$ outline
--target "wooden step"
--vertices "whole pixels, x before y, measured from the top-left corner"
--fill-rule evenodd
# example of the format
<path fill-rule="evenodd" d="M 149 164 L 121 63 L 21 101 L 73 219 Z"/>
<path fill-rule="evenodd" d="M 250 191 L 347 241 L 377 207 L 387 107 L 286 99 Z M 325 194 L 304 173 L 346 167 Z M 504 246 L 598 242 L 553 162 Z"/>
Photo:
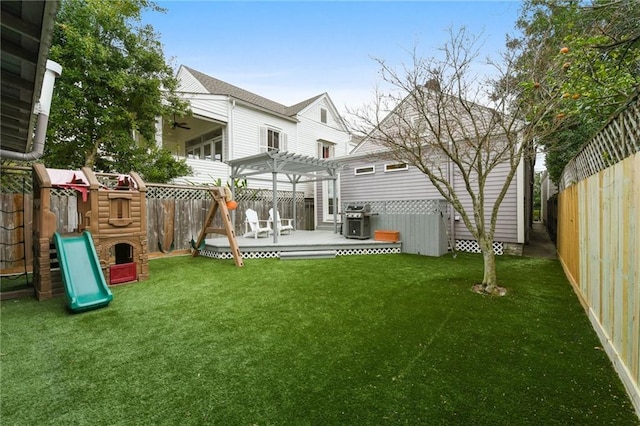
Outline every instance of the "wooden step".
<path fill-rule="evenodd" d="M 305 251 L 298 251 L 280 252 L 280 259 L 283 260 L 309 259 L 319 259 L 336 258 L 336 250 L 307 250 Z"/>

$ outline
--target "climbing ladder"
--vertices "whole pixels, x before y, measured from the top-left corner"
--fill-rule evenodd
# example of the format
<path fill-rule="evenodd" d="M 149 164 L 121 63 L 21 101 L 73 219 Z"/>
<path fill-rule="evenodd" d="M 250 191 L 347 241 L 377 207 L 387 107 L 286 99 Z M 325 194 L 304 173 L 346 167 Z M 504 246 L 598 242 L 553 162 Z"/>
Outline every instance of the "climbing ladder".
<path fill-rule="evenodd" d="M 214 201 L 208 213 L 198 238 L 193 248 L 192 256 L 199 256 L 200 247 L 204 244 L 205 236 L 210 233 L 225 235 L 227 236 L 236 266 L 240 267 L 244 266 L 241 253 L 238 246 L 235 232 L 226 203 L 228 198 L 230 198 L 230 193 L 221 187 L 216 187 L 209 191 Z M 216 214 L 219 210 L 222 217 L 223 228 L 213 228 L 212 224 Z"/>
<path fill-rule="evenodd" d="M 27 210 L 27 200 L 31 191 L 30 187 L 31 175 L 22 168 L 9 166 L 3 166 L 2 171 L 3 196 L 0 205 L 0 216 L 2 220 L 0 224 L 0 268 L 3 272 L 1 280 L 13 283 L 7 286 L 16 290 L 2 292 L 0 296 L 2 300 L 33 293 L 33 283 L 30 276 L 28 263 L 30 259 L 27 256 L 29 248 L 27 238 L 27 227 L 24 222 L 30 220 L 30 215 Z"/>

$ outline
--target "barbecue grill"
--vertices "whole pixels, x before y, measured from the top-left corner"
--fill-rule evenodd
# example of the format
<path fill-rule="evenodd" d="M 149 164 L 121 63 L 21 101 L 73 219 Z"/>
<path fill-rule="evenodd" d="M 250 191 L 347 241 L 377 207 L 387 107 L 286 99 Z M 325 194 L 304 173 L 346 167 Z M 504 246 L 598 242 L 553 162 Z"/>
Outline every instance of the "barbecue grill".
<path fill-rule="evenodd" d="M 360 205 L 348 205 L 344 213 L 346 224 L 346 232 L 343 232 L 346 238 L 355 239 L 369 239 L 371 235 L 370 226 L 370 204 Z"/>

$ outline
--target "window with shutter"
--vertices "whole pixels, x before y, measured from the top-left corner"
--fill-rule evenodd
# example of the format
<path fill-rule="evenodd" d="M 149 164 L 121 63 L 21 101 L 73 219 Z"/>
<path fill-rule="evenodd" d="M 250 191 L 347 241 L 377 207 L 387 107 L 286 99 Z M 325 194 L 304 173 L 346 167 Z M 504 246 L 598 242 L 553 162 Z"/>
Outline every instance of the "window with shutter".
<path fill-rule="evenodd" d="M 259 152 L 261 153 L 273 150 L 283 151 L 287 151 L 287 134 L 275 129 L 267 127 L 260 127 L 259 142 Z"/>
<path fill-rule="evenodd" d="M 267 152 L 268 148 L 267 139 L 267 128 L 265 127 L 260 127 L 259 130 L 259 151 L 260 153 Z"/>

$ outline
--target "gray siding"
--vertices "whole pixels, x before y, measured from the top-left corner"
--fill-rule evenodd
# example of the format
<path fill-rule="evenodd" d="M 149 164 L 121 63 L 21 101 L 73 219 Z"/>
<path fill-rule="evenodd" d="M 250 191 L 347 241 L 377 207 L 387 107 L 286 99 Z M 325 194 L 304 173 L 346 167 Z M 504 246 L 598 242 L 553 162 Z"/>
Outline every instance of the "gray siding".
<path fill-rule="evenodd" d="M 375 231 L 398 231 L 402 247 L 402 252 L 432 256 L 440 256 L 446 253 L 449 247 L 447 233 L 448 217 L 446 213 L 448 206 L 444 200 L 430 199 L 425 199 L 370 201 L 362 200 L 358 202 L 348 199 L 343 199 L 343 205 L 358 205 L 369 204 L 371 210 L 370 221 L 371 238 L 375 238 Z"/>
<path fill-rule="evenodd" d="M 425 175 L 414 167 L 410 166 L 407 171 L 384 172 L 384 164 L 389 164 L 388 160 L 367 157 L 350 160 L 348 166 L 341 171 L 341 199 L 354 202 L 365 201 L 426 199 L 438 199 L 443 198 Z M 517 243 L 518 220 L 517 213 L 517 182 L 514 178 L 500 208 L 495 236 L 495 241 Z M 508 166 L 504 165 L 497 168 L 490 176 L 485 188 L 485 195 L 491 204 L 496 199 L 508 172 Z M 467 192 L 461 178 L 457 177 L 454 182 L 454 186 L 465 208 L 469 209 L 471 205 L 471 198 Z M 457 239 L 474 239 L 461 219 L 455 222 L 453 236 Z M 355 176 L 354 171 L 355 167 L 375 165 L 375 173 Z M 490 209 L 484 213 L 489 214 Z"/>
<path fill-rule="evenodd" d="M 364 200 L 385 200 L 434 199 L 442 197 L 426 176 L 414 167 L 410 166 L 407 171 L 400 171 L 384 172 L 384 165 L 393 162 L 382 160 L 361 159 L 356 161 L 351 161 L 347 167 L 341 170 L 341 196 L 344 200 L 348 199 L 353 201 Z M 355 168 L 374 165 L 376 173 L 356 176 L 354 172 Z"/>
<path fill-rule="evenodd" d="M 494 238 L 495 241 L 512 243 L 517 243 L 518 241 L 517 187 L 516 177 L 514 177 L 502 203 L 499 211 Z M 485 186 L 485 194 L 486 202 L 485 215 L 487 222 L 490 220 L 491 209 L 501 189 L 509 170 L 507 164 L 497 167 L 489 177 Z M 467 192 L 464 183 L 462 179 L 458 177 L 454 182 L 454 187 L 463 205 L 468 212 L 471 212 L 471 198 Z M 454 235 L 456 239 L 474 239 L 464 224 L 462 220 L 455 221 Z M 473 213 L 470 218 L 473 223 Z"/>
<path fill-rule="evenodd" d="M 440 256 L 448 252 L 448 244 L 446 232 L 446 223 L 437 212 L 430 214 L 380 214 L 371 216 L 372 237 L 374 234 L 375 230 L 388 230 L 399 231 L 400 239 L 402 242 L 402 252 L 432 256 Z"/>

